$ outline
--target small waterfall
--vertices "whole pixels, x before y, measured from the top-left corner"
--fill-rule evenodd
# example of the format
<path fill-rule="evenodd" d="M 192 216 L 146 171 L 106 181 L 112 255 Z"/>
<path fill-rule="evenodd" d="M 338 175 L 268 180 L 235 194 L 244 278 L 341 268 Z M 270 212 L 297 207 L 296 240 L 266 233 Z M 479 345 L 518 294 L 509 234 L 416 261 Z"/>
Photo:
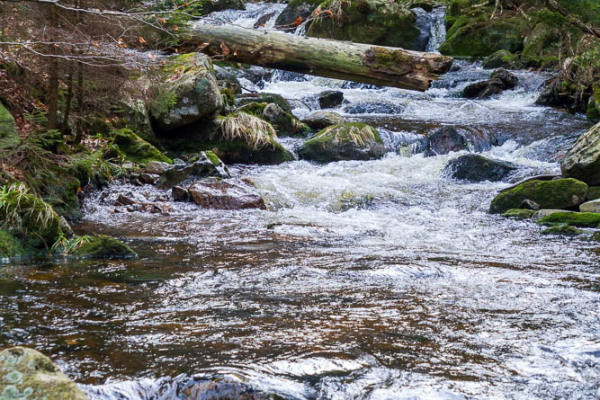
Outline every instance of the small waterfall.
<path fill-rule="evenodd" d="M 426 49 L 427 52 L 439 52 L 439 49 L 445 40 L 446 36 L 446 30 L 445 21 L 446 11 L 445 7 L 440 7 L 434 9 L 430 14 L 431 19 L 429 40 Z"/>

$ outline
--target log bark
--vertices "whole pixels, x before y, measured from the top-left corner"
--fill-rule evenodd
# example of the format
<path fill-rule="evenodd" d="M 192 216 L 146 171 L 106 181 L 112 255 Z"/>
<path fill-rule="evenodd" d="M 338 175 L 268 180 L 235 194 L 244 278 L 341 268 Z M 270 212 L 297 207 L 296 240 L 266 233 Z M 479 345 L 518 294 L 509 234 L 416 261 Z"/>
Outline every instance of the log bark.
<path fill-rule="evenodd" d="M 423 91 L 428 90 L 432 81 L 439 80 L 439 75 L 448 71 L 452 63 L 452 58 L 433 53 L 426 53 L 395 48 L 315 38 L 310 38 L 275 32 L 268 32 L 238 27 L 199 24 L 189 28 L 187 37 L 181 47 L 186 51 L 199 51 L 212 56 L 221 56 L 226 60 L 344 80 Z"/>

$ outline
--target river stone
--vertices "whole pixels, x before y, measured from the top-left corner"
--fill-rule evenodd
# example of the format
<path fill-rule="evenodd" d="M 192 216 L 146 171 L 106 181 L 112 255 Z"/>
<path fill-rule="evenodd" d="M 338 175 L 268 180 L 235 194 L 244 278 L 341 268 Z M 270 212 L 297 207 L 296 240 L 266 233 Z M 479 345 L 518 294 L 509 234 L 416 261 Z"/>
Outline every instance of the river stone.
<path fill-rule="evenodd" d="M 101 259 L 113 259 L 134 258 L 138 256 L 131 248 L 119 240 L 106 235 L 96 235 L 98 236 L 93 236 L 76 250 L 71 255 L 75 257 Z"/>
<path fill-rule="evenodd" d="M 164 132 L 172 131 L 182 127 L 196 123 L 212 116 L 223 108 L 223 101 L 210 58 L 200 53 L 189 54 L 172 57 L 162 71 L 163 77 L 160 82 L 152 84 L 149 91 L 151 94 L 147 104 L 150 111 L 150 115 L 156 127 Z"/>
<path fill-rule="evenodd" d="M 467 98 L 471 98 L 482 99 L 491 97 L 492 95 L 502 93 L 504 84 L 500 79 L 489 79 L 482 81 L 478 82 L 468 85 L 463 91 L 463 95 Z"/>
<path fill-rule="evenodd" d="M 0 149 L 7 149 L 17 147 L 20 143 L 20 139 L 17 132 L 17 127 L 15 121 L 13 117 L 7 109 L 0 102 Z"/>
<path fill-rule="evenodd" d="M 150 161 L 146 166 L 145 171 L 146 173 L 159 175 L 163 173 L 166 169 L 170 168 L 172 166 L 170 164 L 166 162 L 154 161 Z"/>
<path fill-rule="evenodd" d="M 446 154 L 467 149 L 467 141 L 454 127 L 445 126 L 435 131 L 429 135 L 426 140 L 426 150 L 425 152 L 426 156 L 432 156 Z"/>
<path fill-rule="evenodd" d="M 180 186 L 174 186 L 171 190 L 171 195 L 174 201 L 189 201 L 189 194 L 188 190 Z"/>
<path fill-rule="evenodd" d="M 571 211 L 559 209 L 540 209 L 533 214 L 533 218 L 537 221 L 539 221 L 544 218 L 552 214 L 559 213 L 574 213 L 574 211 Z"/>
<path fill-rule="evenodd" d="M 214 67 L 215 75 L 218 84 L 220 88 L 232 90 L 230 91 L 234 94 L 242 94 L 241 84 L 235 74 L 227 69 L 223 67 L 215 65 Z"/>
<path fill-rule="evenodd" d="M 561 169 L 564 176 L 578 179 L 583 181 L 590 185 L 600 185 L 600 122 L 588 131 L 579 137 L 571 149 L 566 154 L 561 165 Z"/>
<path fill-rule="evenodd" d="M 600 199 L 595 200 L 589 201 L 580 205 L 579 208 L 581 212 L 598 213 L 600 213 Z"/>
<path fill-rule="evenodd" d="M 286 32 L 294 32 L 297 27 L 295 22 L 300 16 L 301 21 L 305 21 L 310 15 L 316 7 L 316 4 L 308 2 L 304 3 L 298 3 L 288 4 L 287 6 L 278 17 L 275 23 L 277 29 L 282 30 Z"/>
<path fill-rule="evenodd" d="M 0 400 L 87 400 L 87 398 L 78 386 L 71 380 L 47 357 L 35 350 L 23 347 L 13 347 L 0 352 Z"/>
<path fill-rule="evenodd" d="M 505 190 L 498 194 L 491 202 L 489 213 L 503 213 L 510 209 L 519 207 L 525 199 L 529 199 L 539 204 L 541 208 L 548 208 L 567 209 L 576 207 L 585 201 L 588 186 L 583 182 L 573 179 L 568 178 L 548 181 L 534 180 L 527 181 Z"/>
<path fill-rule="evenodd" d="M 511 89 L 515 87 L 518 83 L 518 78 L 513 74 L 503 68 L 499 68 L 492 73 L 490 77 L 491 80 L 498 79 L 503 83 L 502 89 Z"/>
<path fill-rule="evenodd" d="M 310 128 L 301 122 L 294 116 L 290 113 L 285 111 L 278 105 L 274 103 L 269 103 L 264 107 L 263 114 L 264 119 L 272 124 L 276 131 L 278 136 L 300 136 L 304 137 L 310 133 Z"/>
<path fill-rule="evenodd" d="M 317 111 L 310 114 L 301 121 L 311 128 L 320 130 L 325 128 L 329 126 L 343 123 L 343 119 L 341 115 L 337 113 L 328 111 Z"/>
<path fill-rule="evenodd" d="M 513 172 L 519 168 L 516 164 L 504 161 L 497 160 L 493 160 L 477 154 L 466 154 L 449 161 L 443 171 L 444 175 L 453 179 L 464 180 L 472 182 L 476 182 L 489 181 L 494 182 L 504 180 Z"/>
<path fill-rule="evenodd" d="M 170 187 L 179 184 L 189 178 L 217 177 L 222 178 L 227 178 L 230 176 L 224 164 L 212 152 L 201 152 L 197 160 L 189 164 L 179 165 L 174 166 L 163 173 L 158 183 L 162 187 Z M 211 158 L 207 155 L 211 153 Z M 216 159 L 212 157 L 214 155 Z"/>
<path fill-rule="evenodd" d="M 255 193 L 247 186 L 237 183 L 222 180 L 215 178 L 208 178 L 195 183 L 189 187 L 188 192 L 193 201 L 204 208 L 216 209 L 233 210 L 256 208 L 262 209 L 266 208 L 263 198 L 259 195 Z"/>
<path fill-rule="evenodd" d="M 323 163 L 346 160 L 369 160 L 382 158 L 386 152 L 383 142 L 377 130 L 369 125 L 358 123 L 344 123 L 325 128 L 305 142 L 299 150 L 299 154 L 300 158 Z"/>
<path fill-rule="evenodd" d="M 339 91 L 323 91 L 318 96 L 318 100 L 319 104 L 322 109 L 329 108 L 334 108 L 342 104 L 344 97 L 343 92 Z"/>
<path fill-rule="evenodd" d="M 496 52 L 485 58 L 482 62 L 483 68 L 487 69 L 491 69 L 503 67 L 512 68 L 521 68 L 522 66 L 518 59 L 516 55 L 507 50 L 502 49 Z"/>

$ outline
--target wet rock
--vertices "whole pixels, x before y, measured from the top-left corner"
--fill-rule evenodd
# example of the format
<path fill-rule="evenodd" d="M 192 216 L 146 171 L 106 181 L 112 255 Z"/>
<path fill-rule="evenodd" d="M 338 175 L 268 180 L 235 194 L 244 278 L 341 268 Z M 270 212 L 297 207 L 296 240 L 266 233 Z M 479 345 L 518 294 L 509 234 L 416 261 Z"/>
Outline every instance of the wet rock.
<path fill-rule="evenodd" d="M 109 236 L 103 235 L 99 235 L 97 236 L 93 236 L 79 248 L 72 253 L 72 256 L 83 258 L 112 259 L 133 258 L 138 256 L 129 246 L 118 240 Z"/>
<path fill-rule="evenodd" d="M 126 210 L 129 212 L 140 212 L 144 210 L 144 206 L 143 205 L 138 203 L 139 204 L 134 204 L 126 207 Z"/>
<path fill-rule="evenodd" d="M 113 144 L 117 147 L 112 149 L 123 154 L 126 160 L 139 165 L 144 166 L 150 162 L 155 161 L 169 163 L 173 162 L 170 159 L 154 146 L 141 138 L 132 131 L 128 129 L 122 129 L 114 132 Z"/>
<path fill-rule="evenodd" d="M 253 24 L 254 29 L 257 29 L 265 25 L 269 20 L 275 16 L 276 12 L 274 11 L 265 14 L 258 18 L 258 20 Z"/>
<path fill-rule="evenodd" d="M 382 158 L 386 152 L 386 150 L 378 131 L 374 128 L 368 125 L 360 123 L 345 123 L 331 126 L 322 130 L 303 144 L 299 151 L 300 157 L 307 160 L 321 162 L 329 162 L 347 160 L 366 160 Z"/>
<path fill-rule="evenodd" d="M 533 214 L 533 219 L 537 221 L 539 221 L 544 218 L 552 214 L 559 213 L 574 213 L 574 211 L 571 211 L 559 209 L 540 209 Z"/>
<path fill-rule="evenodd" d="M 301 122 L 294 116 L 290 113 L 284 111 L 281 107 L 274 103 L 271 103 L 266 105 L 263 111 L 263 117 L 266 121 L 270 122 L 277 132 L 278 136 L 297 136 L 304 137 L 308 135 L 311 131 L 309 127 Z"/>
<path fill-rule="evenodd" d="M 267 104 L 271 103 L 275 103 L 285 111 L 291 113 L 292 108 L 288 101 L 280 95 L 271 93 L 252 93 L 250 94 L 246 94 L 237 97 L 237 103 L 238 107 L 240 107 L 252 103 L 263 103 Z"/>
<path fill-rule="evenodd" d="M 496 94 L 502 93 L 503 82 L 499 79 L 490 79 L 483 81 L 477 82 L 467 86 L 463 91 L 464 97 L 469 98 L 474 98 L 481 99 L 488 98 Z"/>
<path fill-rule="evenodd" d="M 518 83 L 518 78 L 513 74 L 503 68 L 499 68 L 491 74 L 490 78 L 491 80 L 498 79 L 503 83 L 502 89 L 506 90 L 507 89 L 511 89 L 515 87 Z"/>
<path fill-rule="evenodd" d="M 301 21 L 305 21 L 311 14 L 316 7 L 316 4 L 306 3 L 300 3 L 298 4 L 289 4 L 282 12 L 278 17 L 275 24 L 278 30 L 282 30 L 286 32 L 294 32 L 297 27 L 295 22 L 299 16 Z"/>
<path fill-rule="evenodd" d="M 532 219 L 536 211 L 528 209 L 509 209 L 504 213 L 500 216 L 507 218 L 518 220 L 523 220 Z"/>
<path fill-rule="evenodd" d="M 319 104 L 322 109 L 329 108 L 334 108 L 342 104 L 344 97 L 343 92 L 339 91 L 324 91 L 318 95 L 318 100 Z"/>
<path fill-rule="evenodd" d="M 227 170 L 218 158 L 215 159 L 207 155 L 208 152 L 201 152 L 197 160 L 196 160 L 190 164 L 176 165 L 172 168 L 165 171 L 160 178 L 158 184 L 162 187 L 170 187 L 178 184 L 189 178 L 215 177 L 226 178 L 230 176 Z"/>
<path fill-rule="evenodd" d="M 464 137 L 453 127 L 445 126 L 428 135 L 426 142 L 426 156 L 432 156 L 446 154 L 467 149 L 468 144 Z"/>
<path fill-rule="evenodd" d="M 60 370 L 48 357 L 35 350 L 23 347 L 13 347 L 0 352 L 0 398 L 8 400 L 34 399 L 55 400 L 87 400 L 87 398 L 78 386 L 64 374 Z"/>
<path fill-rule="evenodd" d="M 160 176 L 155 174 L 142 173 L 139 177 L 140 182 L 144 184 L 148 184 L 152 185 L 156 183 L 156 182 L 160 177 Z"/>
<path fill-rule="evenodd" d="M 325 128 L 329 126 L 343 123 L 343 117 L 337 113 L 328 111 L 317 111 L 310 114 L 301 121 L 311 128 L 320 130 Z"/>
<path fill-rule="evenodd" d="M 188 190 L 180 186 L 174 186 L 171 190 L 171 197 L 172 197 L 174 201 L 189 201 L 189 194 Z"/>
<path fill-rule="evenodd" d="M 524 199 L 519 208 L 528 210 L 537 211 L 541 209 L 540 205 L 537 203 L 529 199 Z"/>
<path fill-rule="evenodd" d="M 591 186 L 589 187 L 588 188 L 587 199 L 589 200 L 593 200 L 600 199 L 600 186 Z"/>
<path fill-rule="evenodd" d="M 591 185 L 600 185 L 600 122 L 578 138 L 574 145 L 566 154 L 561 165 L 561 169 L 564 176 L 579 179 Z"/>
<path fill-rule="evenodd" d="M 172 131 L 182 127 L 196 123 L 214 115 L 222 109 L 223 101 L 210 58 L 200 53 L 192 53 L 172 57 L 162 71 L 165 77 L 152 85 L 149 91 L 151 94 L 147 104 L 152 119 L 157 128 L 164 132 Z"/>
<path fill-rule="evenodd" d="M 542 234 L 547 235 L 555 235 L 572 236 L 576 236 L 584 233 L 584 231 L 576 228 L 572 226 L 564 224 L 559 224 L 546 229 L 542 231 Z"/>
<path fill-rule="evenodd" d="M 489 213 L 502 213 L 512 208 L 518 208 L 525 199 L 529 199 L 537 203 L 543 208 L 567 209 L 579 206 L 585 200 L 588 186 L 583 182 L 573 179 L 557 179 L 549 181 L 532 180 L 519 184 L 500 193 L 494 198 L 490 206 Z"/>
<path fill-rule="evenodd" d="M 158 175 L 162 174 L 165 170 L 172 167 L 172 165 L 168 163 L 164 162 L 156 161 L 151 161 L 146 164 L 145 172 L 149 174 L 154 174 Z"/>
<path fill-rule="evenodd" d="M 7 109 L 0 103 L 0 150 L 5 149 L 13 148 L 18 146 L 21 142 L 17 131 L 17 127 L 15 121 L 13 117 Z"/>
<path fill-rule="evenodd" d="M 578 213 L 574 212 L 556 212 L 539 219 L 538 223 L 542 225 L 556 225 L 565 224 L 571 226 L 595 228 L 600 228 L 600 214 L 583 212 Z"/>
<path fill-rule="evenodd" d="M 219 0 L 217 1 L 208 1 L 202 2 L 202 6 L 201 15 L 206 15 L 216 11 L 233 10 L 244 10 L 246 9 L 244 0 Z"/>
<path fill-rule="evenodd" d="M 519 60 L 518 58 L 519 57 L 507 50 L 502 49 L 496 52 L 485 58 L 482 62 L 483 68 L 488 69 L 500 68 L 502 67 L 516 69 L 523 67 Z"/>
<path fill-rule="evenodd" d="M 600 199 L 596 200 L 589 201 L 580 205 L 579 208 L 581 212 L 596 213 L 600 213 Z"/>
<path fill-rule="evenodd" d="M 477 154 L 466 154 L 449 161 L 443 171 L 444 175 L 453 179 L 464 180 L 472 182 L 476 182 L 489 181 L 494 182 L 504 180 L 510 176 L 515 171 L 519 168 L 516 164 L 504 161 L 497 160 L 493 160 Z"/>
<path fill-rule="evenodd" d="M 190 196 L 195 203 L 205 208 L 231 210 L 257 208 L 262 209 L 266 208 L 263 198 L 254 192 L 250 187 L 237 183 L 222 180 L 214 178 L 209 178 L 195 183 L 189 187 L 188 191 Z"/>
<path fill-rule="evenodd" d="M 139 202 L 130 196 L 122 194 L 118 194 L 120 195 L 117 198 L 116 203 L 119 203 L 119 205 L 131 205 L 136 204 Z"/>
<path fill-rule="evenodd" d="M 344 108 L 344 111 L 349 114 L 396 114 L 400 113 L 405 109 L 405 105 L 397 103 L 392 104 L 388 103 L 375 103 L 370 102 L 366 103 L 362 103 L 350 105 Z"/>
<path fill-rule="evenodd" d="M 214 67 L 215 75 L 218 84 L 220 88 L 230 90 L 234 94 L 242 94 L 241 84 L 235 74 L 229 70 L 223 67 L 215 65 Z"/>

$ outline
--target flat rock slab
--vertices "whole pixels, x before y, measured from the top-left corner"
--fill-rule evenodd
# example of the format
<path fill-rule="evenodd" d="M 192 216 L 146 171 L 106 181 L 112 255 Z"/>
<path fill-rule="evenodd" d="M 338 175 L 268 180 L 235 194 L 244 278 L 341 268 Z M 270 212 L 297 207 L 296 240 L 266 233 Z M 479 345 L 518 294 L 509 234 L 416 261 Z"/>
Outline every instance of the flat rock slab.
<path fill-rule="evenodd" d="M 265 209 L 266 205 L 262 197 L 254 192 L 251 187 L 242 184 L 214 178 L 208 178 L 193 184 L 189 187 L 188 192 L 193 201 L 204 208 L 228 210 L 251 209 Z"/>

